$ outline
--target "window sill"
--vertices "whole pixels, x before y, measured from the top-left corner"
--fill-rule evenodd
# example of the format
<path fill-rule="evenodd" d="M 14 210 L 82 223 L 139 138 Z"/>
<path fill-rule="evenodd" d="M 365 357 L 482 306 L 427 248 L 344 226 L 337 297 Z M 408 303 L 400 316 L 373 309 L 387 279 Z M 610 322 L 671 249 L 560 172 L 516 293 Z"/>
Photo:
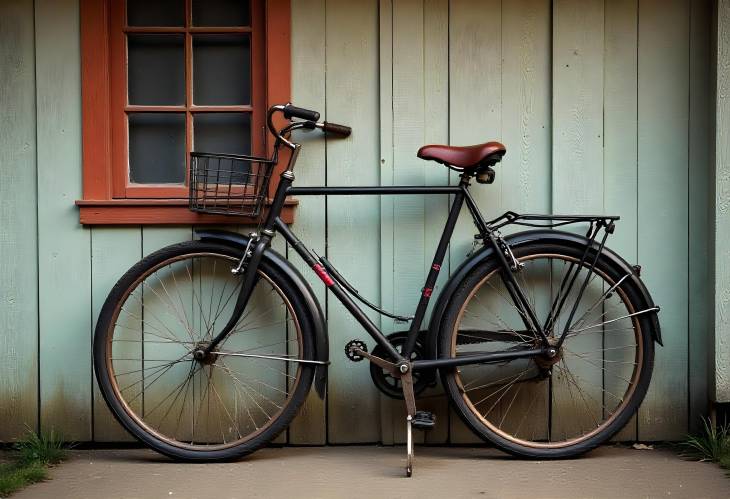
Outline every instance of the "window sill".
<path fill-rule="evenodd" d="M 188 210 L 188 199 L 119 199 L 117 200 L 77 200 L 75 205 L 79 206 L 80 223 L 84 225 L 159 225 L 202 224 L 253 224 L 258 223 L 259 219 L 235 216 L 201 214 Z M 298 202 L 295 198 L 288 198 L 282 211 L 281 218 L 287 224 L 292 223 L 294 218 L 294 210 Z M 267 211 L 269 202 L 263 211 L 264 216 Z"/>

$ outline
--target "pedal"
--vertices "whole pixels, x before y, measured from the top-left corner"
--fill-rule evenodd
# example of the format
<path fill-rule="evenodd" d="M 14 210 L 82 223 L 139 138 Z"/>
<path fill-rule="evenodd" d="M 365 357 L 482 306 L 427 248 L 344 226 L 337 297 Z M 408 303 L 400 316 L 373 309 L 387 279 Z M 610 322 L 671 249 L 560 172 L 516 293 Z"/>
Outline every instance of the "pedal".
<path fill-rule="evenodd" d="M 426 431 L 430 430 L 434 428 L 436 424 L 436 419 L 435 415 L 431 412 L 425 411 L 417 411 L 415 414 L 411 423 L 414 428 L 421 430 Z"/>

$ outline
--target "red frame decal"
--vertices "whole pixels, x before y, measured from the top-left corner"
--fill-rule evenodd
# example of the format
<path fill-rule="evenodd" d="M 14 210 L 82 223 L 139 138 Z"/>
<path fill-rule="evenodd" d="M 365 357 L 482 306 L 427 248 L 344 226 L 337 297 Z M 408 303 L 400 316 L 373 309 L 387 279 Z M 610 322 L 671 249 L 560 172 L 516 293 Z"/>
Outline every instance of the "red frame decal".
<path fill-rule="evenodd" d="M 330 277 L 322 265 L 318 264 L 314 264 L 312 268 L 317 275 L 325 284 L 328 288 L 334 284 L 334 280 Z"/>

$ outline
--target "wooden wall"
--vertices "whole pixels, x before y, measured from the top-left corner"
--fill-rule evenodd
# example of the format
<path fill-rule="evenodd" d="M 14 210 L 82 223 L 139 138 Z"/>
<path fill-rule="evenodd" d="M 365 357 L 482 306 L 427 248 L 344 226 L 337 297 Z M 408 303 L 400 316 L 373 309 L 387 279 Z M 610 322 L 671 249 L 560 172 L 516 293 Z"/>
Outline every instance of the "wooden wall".
<path fill-rule="evenodd" d="M 509 148 L 493 186 L 475 186 L 474 192 L 487 216 L 507 210 L 616 213 L 622 217 L 611 246 L 640 266 L 661 311 L 665 347 L 658 350 L 654 380 L 643 407 L 621 437 L 642 440 L 681 439 L 707 410 L 708 349 L 712 308 L 710 244 L 712 109 L 711 94 L 711 0 L 292 0 L 293 102 L 317 109 L 329 120 L 354 126 L 349 141 L 306 138 L 297 173 L 297 185 L 446 184 L 455 180 L 444 167 L 416 159 L 415 150 L 424 143 L 464 144 L 499 139 Z M 91 360 L 91 333 L 102 302 L 116 279 L 135 261 L 159 247 L 193 237 L 191 227 L 81 228 L 74 203 L 81 195 L 78 0 L 14 0 L 0 3 L 0 221 L 0 421 L 0 441 L 16 438 L 25 426 L 57 429 L 69 440 L 121 441 L 127 438 L 112 420 L 93 382 Z M 308 198 L 300 204 L 294 230 L 320 254 L 324 254 L 368 297 L 400 313 L 409 313 L 416 303 L 449 203 L 443 196 L 413 196 L 405 198 Z M 312 395 L 288 434 L 290 443 L 402 442 L 402 405 L 380 395 L 370 382 L 366 363 L 352 364 L 340 353 L 345 341 L 366 336 L 317 282 L 312 282 L 328 315 L 332 362 L 326 402 Z M 449 411 L 438 387 L 427 393 L 422 404 L 439 414 L 439 427 L 427 437 L 430 442 L 470 442 L 474 439 Z M 454 269 L 469 251 L 474 230 L 465 218 L 459 225 L 446 266 Z M 389 332 L 400 327 L 373 314 L 373 319 Z"/>

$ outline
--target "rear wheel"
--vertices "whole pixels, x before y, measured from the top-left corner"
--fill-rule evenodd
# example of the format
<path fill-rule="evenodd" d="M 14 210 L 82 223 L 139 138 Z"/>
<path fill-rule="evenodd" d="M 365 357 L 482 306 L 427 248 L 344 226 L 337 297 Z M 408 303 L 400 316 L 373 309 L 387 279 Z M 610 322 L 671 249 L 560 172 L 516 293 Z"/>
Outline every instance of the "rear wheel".
<path fill-rule="evenodd" d="M 113 288 L 101 311 L 95 334 L 94 349 L 95 369 L 101 390 L 110 408 L 122 425 L 137 438 L 157 451 L 180 460 L 224 460 L 240 457 L 271 441 L 288 426 L 305 398 L 312 382 L 314 366 L 296 360 L 313 360 L 312 330 L 304 304 L 297 291 L 278 269 L 264 263 L 259 268 L 258 281 L 248 305 L 232 331 L 210 355 L 199 355 L 230 318 L 243 279 L 232 273 L 240 256 L 237 250 L 222 245 L 193 241 L 165 248 L 152 254 L 131 268 Z"/>
<path fill-rule="evenodd" d="M 515 256 L 524 266 L 515 276 L 538 318 L 554 345 L 567 326 L 567 337 L 554 358 L 539 357 L 494 363 L 469 365 L 442 371 L 443 384 L 462 419 L 475 433 L 504 450 L 518 456 L 543 459 L 572 457 L 588 451 L 611 437 L 627 423 L 643 399 L 650 381 L 654 354 L 651 314 L 630 315 L 642 311 L 641 294 L 624 270 L 606 257 L 600 257 L 570 324 L 566 326 L 571 310 L 578 299 L 580 286 L 588 275 L 590 258 L 580 265 L 584 247 L 535 242 L 514 249 Z M 440 358 L 451 358 L 466 354 L 499 352 L 528 347 L 541 347 L 540 338 L 526 327 L 504 284 L 498 262 L 494 259 L 485 262 L 473 270 L 456 292 L 445 315 L 439 348 Z M 564 304 L 552 323 L 548 319 L 550 310 L 564 298 Z M 561 286 L 576 271 L 578 276 L 573 287 Z"/>

